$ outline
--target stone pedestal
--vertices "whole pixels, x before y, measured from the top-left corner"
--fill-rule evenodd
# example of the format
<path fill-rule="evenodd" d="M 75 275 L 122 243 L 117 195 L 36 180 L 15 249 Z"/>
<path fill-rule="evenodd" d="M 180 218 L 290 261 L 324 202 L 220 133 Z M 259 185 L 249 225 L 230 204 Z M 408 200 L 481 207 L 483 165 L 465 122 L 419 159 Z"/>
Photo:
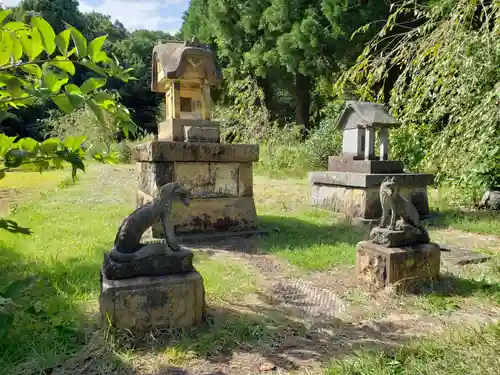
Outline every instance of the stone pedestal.
<path fill-rule="evenodd" d="M 169 182 L 178 181 L 193 194 L 190 206 L 175 205 L 173 219 L 176 234 L 207 233 L 230 231 L 232 233 L 257 229 L 257 218 L 253 195 L 253 178 L 252 163 L 259 160 L 259 145 L 209 143 L 203 142 L 174 142 L 158 140 L 136 146 L 133 151 L 133 157 L 137 162 L 138 182 L 137 207 L 151 200 L 161 186 Z M 163 237 L 163 229 L 159 223 L 152 228 L 154 238 Z"/>
<path fill-rule="evenodd" d="M 420 244 L 398 248 L 396 247 L 390 248 L 379 245 L 369 241 L 363 241 L 358 243 L 356 256 L 357 274 L 360 279 L 376 288 L 382 288 L 392 284 L 397 284 L 398 287 L 403 288 L 439 278 L 440 264 L 440 247 L 433 243 L 428 243 Z"/>
<path fill-rule="evenodd" d="M 114 326 L 121 329 L 128 329 L 134 332 L 146 332 L 153 329 L 178 328 L 188 327 L 202 323 L 204 315 L 205 299 L 203 280 L 199 272 L 193 271 L 188 273 L 151 277 L 141 277 L 118 280 L 109 280 L 101 271 L 101 287 L 100 302 L 101 318 L 105 324 L 110 323 Z"/>
<path fill-rule="evenodd" d="M 348 214 L 353 217 L 368 220 L 376 220 L 380 219 L 382 212 L 379 194 L 379 189 L 384 178 L 395 176 L 402 196 L 408 199 L 415 207 L 421 216 L 429 215 L 429 207 L 426 187 L 432 183 L 434 176 L 430 174 L 403 173 L 403 166 L 400 161 L 384 160 L 357 160 L 351 156 L 329 157 L 329 171 L 323 172 L 309 172 L 309 179 L 312 186 L 312 204 L 327 209 Z"/>

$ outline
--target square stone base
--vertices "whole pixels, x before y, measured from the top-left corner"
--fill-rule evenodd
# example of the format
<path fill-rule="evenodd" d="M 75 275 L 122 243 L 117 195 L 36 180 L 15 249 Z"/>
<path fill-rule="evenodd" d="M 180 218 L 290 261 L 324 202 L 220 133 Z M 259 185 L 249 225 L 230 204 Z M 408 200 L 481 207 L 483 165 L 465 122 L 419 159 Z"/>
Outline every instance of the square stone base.
<path fill-rule="evenodd" d="M 382 213 L 379 192 L 380 185 L 385 177 L 395 176 L 399 187 L 400 194 L 412 203 L 421 217 L 429 215 L 429 206 L 426 186 L 432 183 L 433 175 L 425 174 L 373 174 L 327 171 L 329 172 L 310 172 L 309 177 L 312 188 L 312 204 L 332 211 L 344 213 L 353 218 L 368 220 L 380 220 Z"/>
<path fill-rule="evenodd" d="M 362 241 L 357 244 L 356 264 L 358 277 L 375 288 L 382 288 L 397 283 L 399 287 L 406 287 L 439 278 L 440 266 L 440 247 L 433 243 L 429 243 L 410 246 L 402 248 L 389 248 L 375 244 L 370 241 Z"/>
<path fill-rule="evenodd" d="M 99 298 L 102 323 L 110 323 L 114 326 L 121 329 L 128 329 L 134 332 L 146 332 L 153 329 L 178 328 L 188 327 L 202 323 L 204 315 L 205 299 L 203 280 L 198 272 L 194 271 L 189 273 L 154 277 L 142 277 L 120 280 L 109 280 L 101 272 L 101 293 Z"/>

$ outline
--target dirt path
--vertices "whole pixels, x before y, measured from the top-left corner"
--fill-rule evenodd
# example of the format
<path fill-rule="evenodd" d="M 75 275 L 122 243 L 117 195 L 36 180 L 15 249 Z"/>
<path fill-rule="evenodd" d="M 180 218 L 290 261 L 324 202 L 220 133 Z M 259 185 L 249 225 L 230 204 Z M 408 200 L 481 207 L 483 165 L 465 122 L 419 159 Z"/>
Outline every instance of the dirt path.
<path fill-rule="evenodd" d="M 247 295 L 237 304 L 225 305 L 211 304 L 209 314 L 216 317 L 227 317 L 228 320 L 262 318 L 271 334 L 271 340 L 264 331 L 262 340 L 250 344 L 241 342 L 233 349 L 178 359 L 162 345 L 155 345 L 155 351 L 147 346 L 142 350 L 136 350 L 119 368 L 115 365 L 117 353 L 102 347 L 109 345 L 99 341 L 53 372 L 57 374 L 91 375 L 95 374 L 164 375 L 247 375 L 260 373 L 275 374 L 321 374 L 321 368 L 333 358 L 340 359 L 361 347 L 383 349 L 395 348 L 411 338 L 433 334 L 458 326 L 483 324 L 500 319 L 499 302 L 471 298 L 469 304 L 467 295 L 459 296 L 460 307 L 453 307 L 454 298 L 449 298 L 450 308 L 424 296 L 398 296 L 390 290 L 374 293 L 357 284 L 354 267 L 344 266 L 320 272 L 309 272 L 291 265 L 276 256 L 260 253 L 257 240 L 251 239 L 228 239 L 211 244 L 196 245 L 197 252 L 209 254 L 215 261 L 237 263 L 259 275 L 255 292 Z M 134 168 L 101 166 L 94 171 L 94 177 L 105 182 L 91 185 L 97 200 L 121 199 L 128 204 L 135 185 Z M 305 205 L 308 198 L 304 195 L 301 201 L 290 197 L 291 182 L 284 183 L 258 178 L 256 191 L 262 193 L 257 199 L 257 204 L 268 205 L 273 203 L 273 196 L 280 197 L 285 210 L 294 205 Z M 454 280 L 460 280 L 465 275 L 479 275 L 498 264 L 486 264 L 463 267 L 452 267 L 444 264 L 443 269 L 450 275 L 443 283 L 443 297 L 447 293 L 453 297 Z M 458 234 L 444 230 L 435 233 L 441 233 L 441 238 L 460 243 L 467 237 L 467 245 L 473 242 L 493 248 L 500 244 L 499 238 L 470 234 Z M 159 335 L 152 338 L 152 342 L 159 343 L 163 338 Z M 267 194 L 270 188 L 276 191 L 273 195 Z M 77 195 L 71 195 L 72 199 L 78 200 Z"/>

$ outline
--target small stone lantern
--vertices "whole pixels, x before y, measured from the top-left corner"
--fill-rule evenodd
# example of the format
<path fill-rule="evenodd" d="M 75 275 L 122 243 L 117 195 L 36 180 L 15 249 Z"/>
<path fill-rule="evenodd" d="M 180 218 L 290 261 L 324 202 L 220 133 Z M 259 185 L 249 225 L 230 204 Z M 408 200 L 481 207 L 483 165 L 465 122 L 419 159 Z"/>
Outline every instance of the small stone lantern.
<path fill-rule="evenodd" d="M 380 144 L 380 160 L 388 160 L 388 146 L 389 140 L 388 129 L 401 125 L 387 112 L 383 105 L 369 102 L 364 102 L 348 101 L 345 108 L 338 119 L 337 127 L 343 129 L 343 135 L 342 156 L 352 156 L 354 160 L 373 160 L 377 159 L 375 152 L 375 140 L 376 132 L 378 129 Z"/>
<path fill-rule="evenodd" d="M 158 139 L 174 141 L 219 142 L 220 138 L 219 124 L 211 121 L 211 110 L 210 87 L 219 85 L 222 80 L 222 75 L 215 62 L 215 57 L 212 51 L 206 46 L 193 42 L 170 41 L 156 46 L 153 51 L 152 74 L 151 88 L 153 92 L 165 93 L 165 120 L 159 124 Z"/>
<path fill-rule="evenodd" d="M 412 202 L 421 216 L 428 215 L 429 209 L 426 186 L 432 183 L 434 178 L 433 174 L 411 173 L 406 173 L 402 162 L 398 160 L 389 160 L 389 129 L 401 125 L 388 112 L 382 104 L 358 101 L 347 101 L 346 105 L 337 122 L 337 128 L 343 131 L 342 155 L 330 156 L 328 160 L 328 171 L 309 172 L 309 177 L 312 187 L 312 203 L 317 206 L 343 213 L 352 217 L 370 221 L 379 219 L 382 215 L 379 194 L 379 186 L 385 178 L 395 176 L 401 188 L 400 192 Z M 378 131 L 380 146 L 379 157 L 375 152 L 375 139 Z"/>

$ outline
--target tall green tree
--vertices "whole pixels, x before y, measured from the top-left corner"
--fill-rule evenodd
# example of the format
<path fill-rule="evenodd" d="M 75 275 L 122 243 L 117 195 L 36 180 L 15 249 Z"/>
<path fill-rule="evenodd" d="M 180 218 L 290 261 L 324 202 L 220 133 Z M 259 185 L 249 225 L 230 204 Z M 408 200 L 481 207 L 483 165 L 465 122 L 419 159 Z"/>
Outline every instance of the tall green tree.
<path fill-rule="evenodd" d="M 343 74 L 337 84 L 337 88 L 346 95 L 352 95 L 374 101 L 387 100 L 393 114 L 404 124 L 392 137 L 394 156 L 403 160 L 412 170 L 431 170 L 436 173 L 437 182 L 447 181 L 471 192 L 469 198 L 476 199 L 483 189 L 500 184 L 500 148 L 497 143 L 500 136 L 500 3 L 496 1 L 472 0 L 455 0 L 424 2 L 409 0 L 395 8 L 382 29 L 366 47 L 355 64 Z M 408 18 L 420 20 L 420 27 L 408 27 L 405 23 Z M 396 76 L 388 83 L 390 67 L 397 67 Z M 389 99 L 384 85 L 392 85 Z M 401 30 L 394 35 L 391 31 L 399 26 Z"/>
<path fill-rule="evenodd" d="M 65 22 L 75 27 L 80 30 L 83 30 L 84 26 L 84 21 L 83 16 L 79 10 L 79 0 L 22 0 L 19 5 L 19 8 L 22 14 L 29 16 L 33 14 L 37 15 L 45 19 L 53 28 L 57 34 L 65 29 Z"/>

